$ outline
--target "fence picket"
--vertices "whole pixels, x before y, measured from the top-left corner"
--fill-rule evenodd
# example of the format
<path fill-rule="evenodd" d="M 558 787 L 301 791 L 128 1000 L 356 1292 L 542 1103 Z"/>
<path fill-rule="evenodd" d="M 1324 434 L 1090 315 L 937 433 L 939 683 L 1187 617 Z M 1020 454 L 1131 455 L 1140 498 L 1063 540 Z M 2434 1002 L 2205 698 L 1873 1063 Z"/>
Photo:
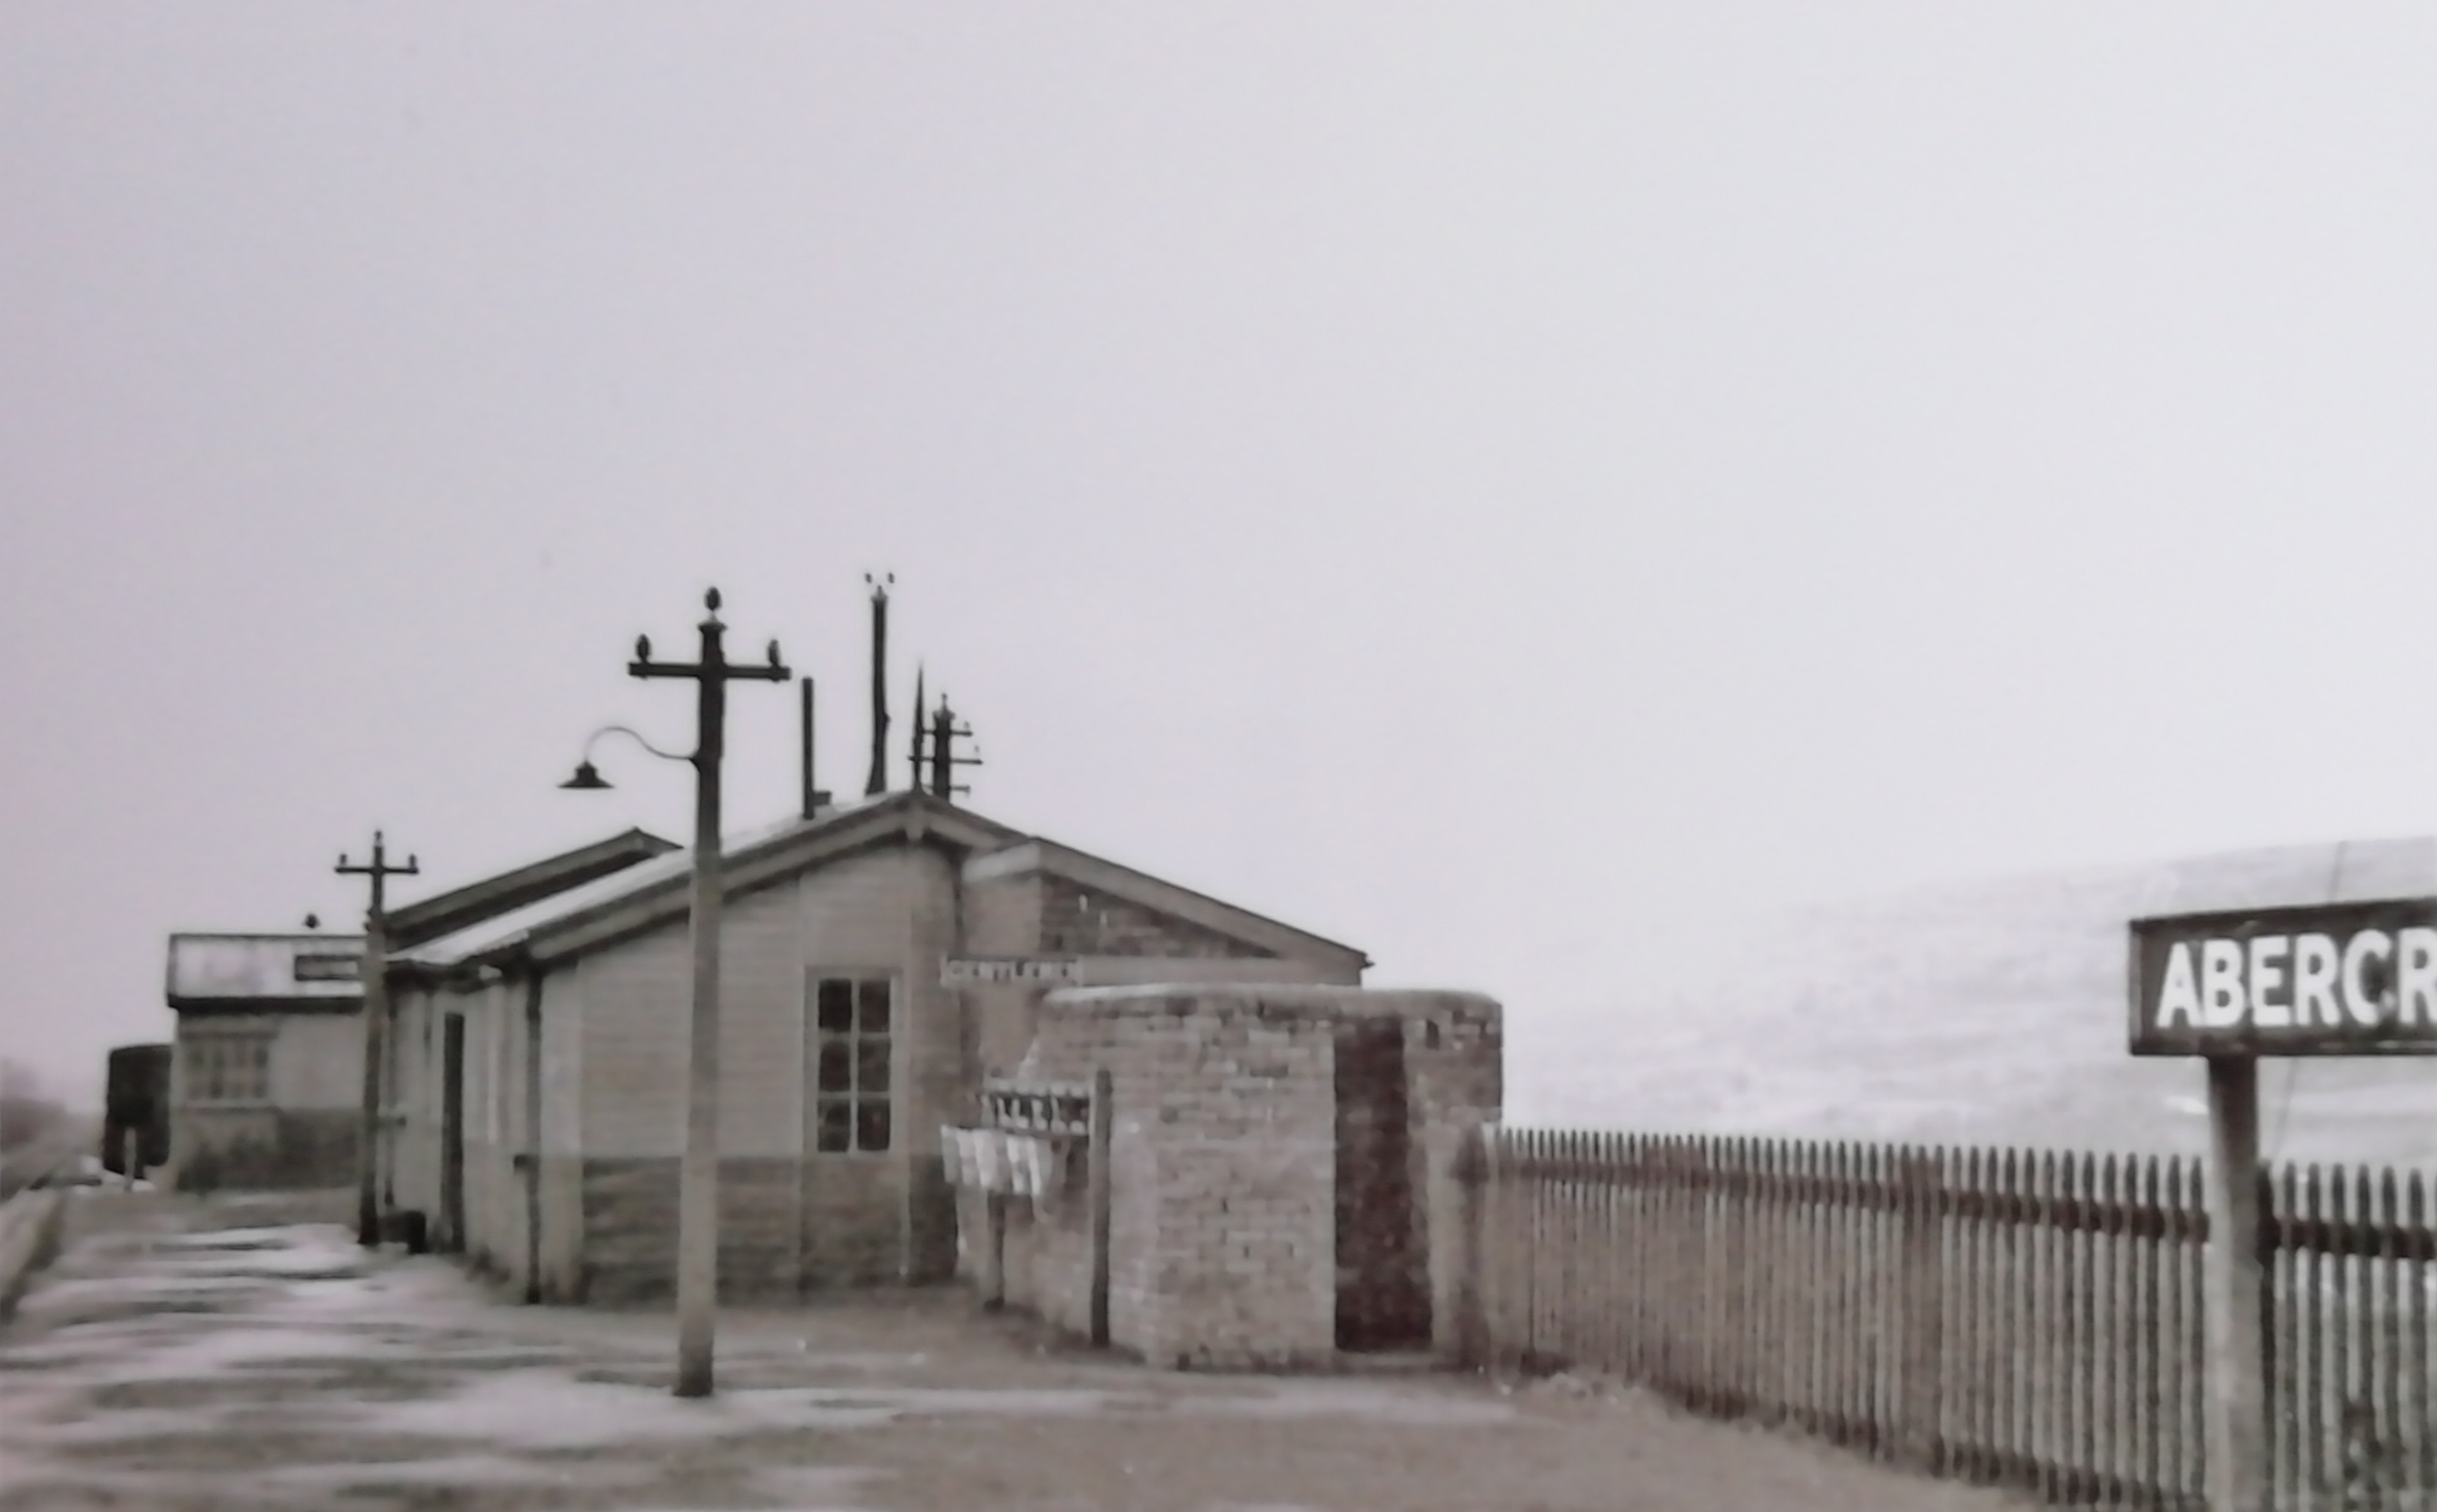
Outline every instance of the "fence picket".
<path fill-rule="evenodd" d="M 2009 1147 L 2003 1153 L 2000 1180 L 2001 1207 L 1999 1279 L 2003 1310 L 1999 1326 L 2016 1345 L 2000 1363 L 1997 1409 L 2001 1434 L 1998 1482 L 2011 1486 L 2026 1484 L 2025 1468 L 2030 1463 L 2029 1395 L 2023 1372 L 2028 1336 L 2027 1280 L 2024 1243 L 2025 1190 L 2018 1151 Z"/>
<path fill-rule="evenodd" d="M 2409 1298 L 2409 1347 L 2402 1366 L 2411 1403 L 2410 1420 L 2417 1425 L 2417 1486 L 2424 1503 L 2437 1504 L 2437 1414 L 2432 1414 L 2430 1368 L 2429 1295 L 2432 1282 L 2437 1282 L 2437 1267 L 2430 1263 L 2437 1255 L 2437 1230 L 2431 1227 L 2429 1208 L 2424 1204 L 2424 1173 L 2411 1172 L 2406 1193 L 2406 1218 L 2412 1258 L 2404 1277 Z"/>
<path fill-rule="evenodd" d="M 2017 1486 L 2051 1503 L 2198 1510 L 2204 1480 L 2202 1259 L 2207 1233 L 2200 1162 L 2183 1157 L 1492 1127 L 1480 1136 L 1476 1296 L 1492 1369 L 1593 1369 L 1648 1384 L 1697 1411 L 1796 1427 L 1873 1456 L 1899 1457 L 1949 1477 Z M 2262 1176 L 2270 1499 L 2277 1508 L 2399 1509 L 2437 1505 L 2437 1423 L 2431 1423 L 2431 1305 L 2437 1248 L 2425 1173 L 2288 1163 Z"/>
<path fill-rule="evenodd" d="M 2138 1334 L 2140 1356 L 2138 1391 L 2143 1420 L 2138 1467 L 2139 1491 L 2132 1504 L 2148 1509 L 2164 1504 L 2163 1483 L 2166 1457 L 2163 1364 L 2165 1313 L 2162 1271 L 2168 1229 L 2159 1159 L 2153 1153 L 2142 1158 L 2140 1207 L 2144 1242 L 2138 1249 L 2140 1316 Z"/>
<path fill-rule="evenodd" d="M 2400 1370 L 2395 1368 L 2402 1354 L 2399 1226 L 2400 1219 L 2394 1172 L 2391 1168 L 2378 1173 L 2376 1190 L 2377 1258 L 2374 1263 L 2377 1274 L 2376 1347 L 2370 1359 L 2385 1363 L 2385 1367 L 2375 1370 L 2372 1385 L 2377 1395 L 2379 1424 L 2376 1483 L 2381 1493 L 2405 1490 L 2407 1483 L 2402 1473 L 2407 1430 L 2402 1412 Z"/>

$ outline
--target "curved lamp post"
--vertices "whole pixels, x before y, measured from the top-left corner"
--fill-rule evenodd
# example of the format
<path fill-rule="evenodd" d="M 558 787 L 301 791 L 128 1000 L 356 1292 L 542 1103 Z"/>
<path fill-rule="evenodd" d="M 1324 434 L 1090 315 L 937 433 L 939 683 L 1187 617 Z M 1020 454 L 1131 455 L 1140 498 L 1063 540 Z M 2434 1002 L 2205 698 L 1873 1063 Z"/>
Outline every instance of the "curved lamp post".
<path fill-rule="evenodd" d="M 597 729 L 587 739 L 583 756 L 570 778 L 558 785 L 562 790 L 584 791 L 608 791 L 614 786 L 600 774 L 591 757 L 594 748 L 602 738 L 613 734 L 624 735 L 650 755 L 667 760 L 691 763 L 694 758 L 683 754 L 661 750 L 633 729 L 622 724 L 612 723 Z"/>
<path fill-rule="evenodd" d="M 641 679 L 691 679 L 697 684 L 697 749 L 690 758 L 662 752 L 624 726 L 606 726 L 587 739 L 585 757 L 562 788 L 594 791 L 610 787 L 589 760 L 591 743 L 606 733 L 624 733 L 656 756 L 691 761 L 696 769 L 696 807 L 690 930 L 693 969 L 686 1134 L 680 1171 L 676 1290 L 678 1344 L 675 1396 L 702 1397 L 711 1393 L 713 1330 L 717 1290 L 720 868 L 720 782 L 727 683 L 736 679 L 781 682 L 793 675 L 782 663 L 776 640 L 769 642 L 766 665 L 733 664 L 724 657 L 719 594 L 715 588 L 706 594 L 697 662 L 656 663 L 648 637 L 639 637 L 629 674 Z"/>

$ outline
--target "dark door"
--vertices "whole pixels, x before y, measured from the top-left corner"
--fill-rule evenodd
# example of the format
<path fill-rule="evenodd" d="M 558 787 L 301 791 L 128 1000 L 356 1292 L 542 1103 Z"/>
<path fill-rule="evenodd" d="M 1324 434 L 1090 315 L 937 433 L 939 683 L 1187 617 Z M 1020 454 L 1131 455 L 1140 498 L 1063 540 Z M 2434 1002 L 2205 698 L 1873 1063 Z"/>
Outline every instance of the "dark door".
<path fill-rule="evenodd" d="M 1429 1343 L 1431 1320 L 1426 1259 L 1415 1225 L 1402 1021 L 1391 1018 L 1355 1020 L 1340 1028 L 1336 1047 L 1337 1156 L 1336 1159 L 1337 1345 L 1345 1350 L 1382 1350 L 1423 1347 Z"/>
<path fill-rule="evenodd" d="M 447 1014 L 444 1018 L 441 1153 L 441 1243 L 450 1251 L 462 1251 L 465 1243 L 464 1166 L 465 1067 L 465 1017 L 460 1014 Z"/>

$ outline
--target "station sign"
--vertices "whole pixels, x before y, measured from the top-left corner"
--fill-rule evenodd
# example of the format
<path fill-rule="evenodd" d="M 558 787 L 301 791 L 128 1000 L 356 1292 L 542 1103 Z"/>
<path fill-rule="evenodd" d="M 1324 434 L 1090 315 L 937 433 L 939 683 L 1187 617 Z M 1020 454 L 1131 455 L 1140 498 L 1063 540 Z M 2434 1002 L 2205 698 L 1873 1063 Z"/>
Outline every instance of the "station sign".
<path fill-rule="evenodd" d="M 940 981 L 946 985 L 994 983 L 1046 984 L 1073 984 L 1082 981 L 1079 962 L 1071 958 L 1026 957 L 948 957 L 941 959 Z"/>
<path fill-rule="evenodd" d="M 2413 898 L 2156 917 L 2131 922 L 2130 1053 L 2154 1056 L 2302 1056 L 2437 1055 L 2437 898 Z"/>

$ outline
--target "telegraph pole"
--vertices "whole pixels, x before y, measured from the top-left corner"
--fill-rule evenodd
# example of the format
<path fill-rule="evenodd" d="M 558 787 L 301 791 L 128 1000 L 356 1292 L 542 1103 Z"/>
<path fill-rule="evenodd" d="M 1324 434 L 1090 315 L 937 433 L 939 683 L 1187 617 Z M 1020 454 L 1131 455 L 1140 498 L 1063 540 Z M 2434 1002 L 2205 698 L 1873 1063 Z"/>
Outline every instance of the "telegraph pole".
<path fill-rule="evenodd" d="M 917 791 L 923 790 L 925 779 L 924 741 L 926 723 L 923 706 L 924 697 L 924 671 L 918 661 L 918 672 L 910 731 L 908 756 L 908 788 Z"/>
<path fill-rule="evenodd" d="M 870 759 L 866 796 L 877 796 L 885 791 L 885 746 L 888 722 L 885 676 L 886 610 L 889 585 L 893 584 L 893 573 L 877 580 L 866 573 L 866 582 L 871 586 L 872 625 L 871 704 L 871 734 Z"/>
<path fill-rule="evenodd" d="M 970 756 L 955 755 L 955 742 L 961 739 L 971 739 L 973 733 L 970 727 L 958 724 L 943 691 L 937 709 L 930 718 L 931 792 L 944 800 L 952 802 L 955 795 L 971 791 L 968 786 L 954 783 L 955 769 L 961 766 L 976 766 L 983 763 L 978 752 Z"/>
<path fill-rule="evenodd" d="M 352 864 L 343 852 L 334 869 L 337 874 L 369 878 L 370 899 L 366 916 L 360 981 L 364 1019 L 364 1049 L 358 1216 L 359 1243 L 366 1248 L 377 1246 L 381 1239 L 377 1187 L 384 1069 L 387 1055 L 388 1010 L 385 973 L 385 881 L 388 877 L 419 875 L 416 857 L 411 855 L 402 866 L 388 862 L 383 833 L 376 830 L 368 864 Z"/>
<path fill-rule="evenodd" d="M 766 666 L 738 665 L 725 660 L 719 594 L 715 588 L 706 594 L 698 661 L 689 664 L 654 662 L 648 637 L 639 637 L 629 674 L 640 679 L 687 678 L 697 684 L 696 807 L 690 930 L 693 967 L 686 1133 L 680 1171 L 676 1289 L 678 1354 L 674 1394 L 684 1399 L 709 1396 L 712 1389 L 712 1347 L 717 1288 L 718 1190 L 720 862 L 720 778 L 727 683 L 736 679 L 785 682 L 792 674 L 781 662 L 776 640 L 769 643 Z"/>

